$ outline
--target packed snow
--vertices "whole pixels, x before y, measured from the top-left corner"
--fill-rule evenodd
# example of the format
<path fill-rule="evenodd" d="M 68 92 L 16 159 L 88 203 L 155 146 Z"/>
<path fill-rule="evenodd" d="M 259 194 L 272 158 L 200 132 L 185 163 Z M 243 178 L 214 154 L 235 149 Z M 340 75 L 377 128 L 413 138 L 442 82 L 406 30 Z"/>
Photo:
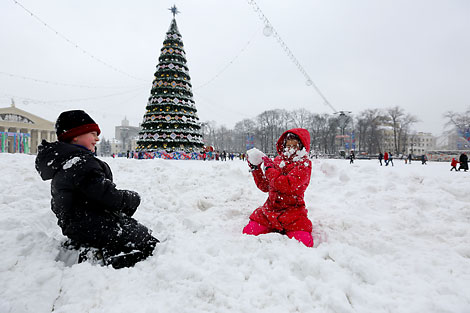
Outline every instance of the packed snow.
<path fill-rule="evenodd" d="M 247 159 L 251 164 L 255 165 L 259 165 L 263 162 L 262 158 L 266 156 L 263 152 L 256 148 L 252 148 L 247 151 Z"/>
<path fill-rule="evenodd" d="M 257 189 L 245 161 L 206 161 L 144 160 L 102 158 L 111 166 L 117 188 L 135 190 L 142 196 L 142 202 L 134 217 L 153 230 L 155 236 L 161 240 L 153 256 L 131 268 L 117 270 L 88 263 L 65 266 L 63 261 L 56 260 L 63 237 L 50 208 L 50 182 L 42 182 L 34 167 L 34 155 L 0 154 L 1 169 L 0 182 L 0 312 L 172 312 L 247 312 L 317 312 L 322 313 L 365 312 L 427 312 L 470 312 L 470 205 L 469 198 L 470 172 L 450 172 L 450 164 L 428 162 L 427 166 L 416 162 L 406 165 L 396 158 L 394 166 L 380 166 L 377 160 L 357 160 L 353 165 L 347 160 L 314 160 L 310 185 L 305 194 L 306 204 L 316 232 L 328 239 L 314 248 L 308 248 L 297 241 L 276 233 L 258 236 L 243 235 L 241 231 L 253 210 L 264 203 L 268 196 Z"/>

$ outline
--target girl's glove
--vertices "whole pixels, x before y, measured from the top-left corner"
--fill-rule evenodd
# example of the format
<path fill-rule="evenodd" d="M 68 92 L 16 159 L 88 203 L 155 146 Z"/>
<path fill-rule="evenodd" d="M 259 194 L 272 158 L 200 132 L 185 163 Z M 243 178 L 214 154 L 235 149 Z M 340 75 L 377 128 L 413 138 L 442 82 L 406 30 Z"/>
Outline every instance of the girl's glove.
<path fill-rule="evenodd" d="M 259 165 L 255 165 L 251 163 L 247 160 L 248 164 L 248 165 L 250 168 L 250 172 L 251 172 L 259 168 Z"/>
<path fill-rule="evenodd" d="M 264 163 L 265 169 L 272 168 L 276 165 L 274 163 L 269 157 L 265 156 L 262 159 Z"/>

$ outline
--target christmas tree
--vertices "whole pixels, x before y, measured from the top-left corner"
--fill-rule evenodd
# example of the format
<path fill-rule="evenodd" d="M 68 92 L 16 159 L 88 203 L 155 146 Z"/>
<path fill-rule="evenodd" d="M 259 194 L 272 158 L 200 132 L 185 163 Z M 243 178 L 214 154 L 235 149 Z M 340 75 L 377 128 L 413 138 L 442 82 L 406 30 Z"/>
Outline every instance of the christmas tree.
<path fill-rule="evenodd" d="M 146 108 L 137 145 L 137 150 L 146 152 L 161 151 L 171 152 L 176 151 L 187 152 L 199 152 L 203 146 L 203 139 L 200 131 L 201 127 L 193 98 L 192 89 L 182 38 L 176 23 L 175 16 L 178 12 L 175 6 L 170 9 L 174 15 L 164 41 L 152 86 L 151 93 Z"/>

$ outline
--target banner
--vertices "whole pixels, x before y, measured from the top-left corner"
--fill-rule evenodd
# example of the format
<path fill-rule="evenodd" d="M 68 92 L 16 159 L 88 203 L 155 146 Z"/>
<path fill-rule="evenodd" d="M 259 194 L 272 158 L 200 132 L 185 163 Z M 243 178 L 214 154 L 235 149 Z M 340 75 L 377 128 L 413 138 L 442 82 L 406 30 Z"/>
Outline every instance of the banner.
<path fill-rule="evenodd" d="M 9 137 L 13 137 L 12 143 L 12 147 L 13 153 L 30 153 L 30 146 L 29 142 L 31 135 L 27 133 L 7 132 L 0 132 L 1 145 L 0 150 L 2 152 L 8 152 L 8 139 Z"/>
<path fill-rule="evenodd" d="M 247 135 L 246 138 L 246 150 L 250 150 L 250 149 L 254 148 L 254 135 Z"/>
<path fill-rule="evenodd" d="M 159 158 L 163 159 L 180 160 L 202 160 L 203 158 L 201 153 L 195 152 L 190 152 L 190 153 L 179 151 L 170 153 L 163 150 L 162 151 L 150 152 L 146 152 L 144 153 L 140 152 L 141 154 L 138 158 L 145 159 L 150 159 Z"/>
<path fill-rule="evenodd" d="M 5 152 L 6 148 L 7 135 L 5 132 L 1 132 L 1 152 Z"/>

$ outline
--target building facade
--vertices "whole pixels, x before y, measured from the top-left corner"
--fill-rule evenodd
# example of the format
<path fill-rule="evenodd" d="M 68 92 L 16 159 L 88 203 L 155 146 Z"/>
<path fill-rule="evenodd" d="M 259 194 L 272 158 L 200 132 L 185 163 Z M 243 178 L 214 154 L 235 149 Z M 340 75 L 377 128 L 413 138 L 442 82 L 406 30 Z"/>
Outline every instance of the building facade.
<path fill-rule="evenodd" d="M 16 108 L 14 101 L 12 100 L 11 107 L 0 108 L 0 139 L 1 141 L 0 152 L 36 154 L 38 146 L 44 138 L 46 141 L 56 141 L 56 136 L 54 123 L 20 109 Z"/>
<path fill-rule="evenodd" d="M 120 141 L 121 145 L 119 148 L 118 152 L 132 151 L 136 149 L 137 145 L 136 143 L 139 137 L 140 127 L 136 126 L 130 126 L 128 121 L 126 117 L 122 121 L 120 126 L 115 126 L 115 139 Z"/>
<path fill-rule="evenodd" d="M 406 153 L 414 155 L 422 155 L 427 153 L 428 151 L 436 149 L 437 138 L 430 133 L 418 132 L 413 134 L 409 135 L 409 139 L 406 148 Z"/>

